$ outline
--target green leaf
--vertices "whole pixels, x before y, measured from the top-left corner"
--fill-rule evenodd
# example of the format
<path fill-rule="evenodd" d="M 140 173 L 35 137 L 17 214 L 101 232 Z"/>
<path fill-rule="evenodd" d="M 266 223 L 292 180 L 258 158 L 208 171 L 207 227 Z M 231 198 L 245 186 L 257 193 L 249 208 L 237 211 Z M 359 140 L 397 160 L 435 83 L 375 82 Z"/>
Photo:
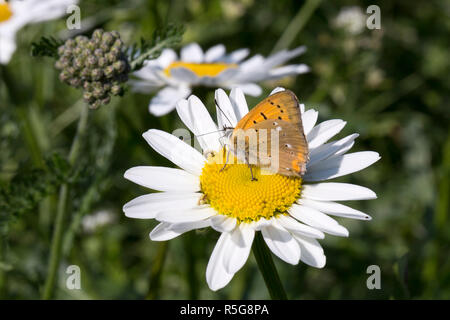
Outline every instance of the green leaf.
<path fill-rule="evenodd" d="M 37 42 L 33 42 L 31 46 L 31 55 L 35 57 L 49 57 L 58 58 L 58 47 L 59 47 L 65 43 L 61 40 L 56 39 L 52 37 L 41 37 L 39 41 Z"/>
<path fill-rule="evenodd" d="M 144 61 L 157 58 L 165 48 L 173 47 L 179 44 L 185 31 L 184 26 L 179 24 L 170 24 L 162 29 L 155 31 L 151 40 L 146 40 L 142 38 L 138 44 L 134 44 L 129 48 L 129 52 L 131 71 L 139 70 L 143 65 Z"/>
<path fill-rule="evenodd" d="M 15 176 L 10 182 L 0 186 L 0 226 L 13 218 L 17 218 L 33 209 L 45 197 L 56 192 L 58 187 L 63 183 L 72 182 L 72 169 L 68 162 L 58 154 L 55 153 L 45 161 L 45 167 L 22 171 Z"/>

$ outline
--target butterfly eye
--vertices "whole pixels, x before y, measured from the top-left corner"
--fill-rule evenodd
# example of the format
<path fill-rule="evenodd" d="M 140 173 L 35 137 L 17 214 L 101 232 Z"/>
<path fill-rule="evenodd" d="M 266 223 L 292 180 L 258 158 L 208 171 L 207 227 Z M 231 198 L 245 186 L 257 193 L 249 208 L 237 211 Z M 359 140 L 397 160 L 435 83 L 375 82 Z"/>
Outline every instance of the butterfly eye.
<path fill-rule="evenodd" d="M 275 126 L 279 124 L 277 122 L 273 122 L 274 127 Z"/>

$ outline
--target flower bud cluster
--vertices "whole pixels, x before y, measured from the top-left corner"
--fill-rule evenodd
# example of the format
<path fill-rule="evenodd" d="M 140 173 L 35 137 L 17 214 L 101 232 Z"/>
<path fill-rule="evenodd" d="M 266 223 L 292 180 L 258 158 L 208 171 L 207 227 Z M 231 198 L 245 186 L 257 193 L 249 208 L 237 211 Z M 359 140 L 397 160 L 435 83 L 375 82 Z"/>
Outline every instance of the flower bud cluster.
<path fill-rule="evenodd" d="M 122 95 L 125 83 L 128 79 L 128 74 L 130 70 L 126 55 L 123 53 L 124 49 L 124 45 L 119 33 L 115 31 L 107 32 L 100 29 L 94 31 L 90 39 L 84 36 L 78 36 L 73 39 L 67 40 L 63 45 L 58 48 L 58 52 L 59 58 L 54 66 L 61 71 L 58 79 L 74 87 L 83 89 L 83 99 L 94 109 L 109 103 L 112 95 Z"/>

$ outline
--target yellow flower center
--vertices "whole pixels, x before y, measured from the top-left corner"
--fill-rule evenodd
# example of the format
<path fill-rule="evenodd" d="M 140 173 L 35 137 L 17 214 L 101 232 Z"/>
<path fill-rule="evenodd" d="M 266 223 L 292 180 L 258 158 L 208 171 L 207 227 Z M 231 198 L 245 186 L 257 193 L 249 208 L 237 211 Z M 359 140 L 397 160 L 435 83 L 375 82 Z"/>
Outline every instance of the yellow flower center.
<path fill-rule="evenodd" d="M 12 15 L 13 14 L 8 3 L 4 2 L 0 2 L 0 23 L 9 20 Z"/>
<path fill-rule="evenodd" d="M 183 67 L 191 71 L 200 77 L 208 76 L 213 78 L 225 70 L 231 68 L 236 68 L 237 66 L 236 64 L 218 63 L 190 63 L 179 61 L 175 61 L 168 66 L 164 71 L 167 76 L 171 76 L 171 70 L 175 68 Z"/>
<path fill-rule="evenodd" d="M 251 181 L 251 174 L 249 168 L 246 164 L 239 162 L 230 154 L 230 159 L 225 169 L 221 171 L 226 159 L 225 151 L 223 150 L 218 153 L 209 157 L 203 169 L 200 177 L 201 189 L 204 195 L 202 201 L 209 204 L 214 209 L 221 214 L 236 218 L 241 222 L 257 221 L 261 218 L 267 219 L 280 214 L 287 214 L 287 211 L 296 200 L 300 197 L 302 178 L 290 177 L 277 174 L 262 174 L 261 169 L 257 167 L 252 167 L 253 174 L 257 181 Z"/>

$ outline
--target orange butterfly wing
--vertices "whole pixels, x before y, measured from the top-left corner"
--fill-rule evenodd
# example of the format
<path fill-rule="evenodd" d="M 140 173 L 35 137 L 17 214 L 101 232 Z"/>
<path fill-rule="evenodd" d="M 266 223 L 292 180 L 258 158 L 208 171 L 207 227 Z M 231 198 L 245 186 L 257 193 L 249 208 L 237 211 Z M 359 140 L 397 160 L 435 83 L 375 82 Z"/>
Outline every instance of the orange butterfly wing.
<path fill-rule="evenodd" d="M 306 169 L 306 163 L 308 160 L 308 147 L 303 128 L 299 103 L 294 93 L 288 90 L 273 94 L 262 101 L 256 106 L 243 118 L 239 122 L 233 132 L 232 139 L 236 137 L 235 132 L 240 129 L 244 130 L 253 129 L 257 132 L 262 129 L 268 130 L 267 138 L 262 140 L 267 142 L 266 151 L 267 149 L 268 160 L 259 155 L 259 145 L 257 150 L 246 144 L 246 159 L 252 156 L 256 157 L 261 166 L 267 166 L 267 162 L 275 159 L 271 153 L 271 143 L 272 145 L 270 130 L 273 129 L 277 130 L 279 134 L 278 148 L 278 160 L 277 173 L 288 176 L 300 176 L 304 174 Z"/>

